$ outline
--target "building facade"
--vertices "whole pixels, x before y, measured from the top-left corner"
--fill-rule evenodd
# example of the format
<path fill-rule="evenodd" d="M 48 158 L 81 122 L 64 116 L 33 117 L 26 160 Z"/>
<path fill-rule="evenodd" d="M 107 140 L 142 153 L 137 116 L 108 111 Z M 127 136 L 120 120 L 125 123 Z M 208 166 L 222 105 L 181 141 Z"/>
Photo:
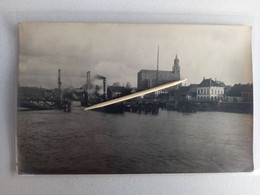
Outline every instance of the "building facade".
<path fill-rule="evenodd" d="M 197 89 L 197 101 L 222 101 L 224 97 L 224 84 L 223 82 L 215 81 L 210 78 L 211 79 L 207 79 L 203 78 L 203 80 L 199 85 Z"/>
<path fill-rule="evenodd" d="M 230 102 L 253 102 L 253 84 L 235 84 L 234 86 L 230 87 L 228 91 L 226 93 L 225 97 L 225 101 Z"/>
<path fill-rule="evenodd" d="M 141 90 L 148 89 L 156 86 L 159 85 L 170 82 L 175 81 L 180 79 L 180 69 L 179 60 L 176 54 L 176 57 L 174 61 L 174 64 L 172 68 L 172 71 L 168 71 L 150 70 L 141 70 L 139 71 L 137 76 L 138 78 L 137 82 L 138 86 L 138 89 Z"/>

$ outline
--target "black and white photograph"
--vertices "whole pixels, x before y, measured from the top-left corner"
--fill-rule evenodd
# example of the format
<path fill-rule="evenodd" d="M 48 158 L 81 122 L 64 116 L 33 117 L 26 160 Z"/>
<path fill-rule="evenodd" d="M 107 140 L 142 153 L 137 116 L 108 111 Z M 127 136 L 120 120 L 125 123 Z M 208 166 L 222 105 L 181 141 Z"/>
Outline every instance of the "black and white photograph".
<path fill-rule="evenodd" d="M 251 26 L 233 25 L 144 24 L 109 23 L 19 23 L 18 105 L 17 110 L 17 168 L 19 174 L 125 174 L 194 173 L 250 172 L 254 170 L 253 161 L 253 94 Z M 173 82 L 181 81 L 187 79 L 176 85 L 97 108 L 87 109 L 94 106 L 161 86 Z"/>

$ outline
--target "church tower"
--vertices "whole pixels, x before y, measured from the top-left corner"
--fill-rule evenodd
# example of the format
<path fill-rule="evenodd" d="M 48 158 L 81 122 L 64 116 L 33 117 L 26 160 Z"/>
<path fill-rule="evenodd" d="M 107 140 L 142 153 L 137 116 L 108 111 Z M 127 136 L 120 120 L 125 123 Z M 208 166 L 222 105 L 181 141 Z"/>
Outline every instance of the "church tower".
<path fill-rule="evenodd" d="M 174 62 L 173 68 L 172 71 L 174 75 L 174 79 L 177 80 L 181 79 L 180 78 L 180 71 L 179 60 L 177 54 L 176 55 Z"/>

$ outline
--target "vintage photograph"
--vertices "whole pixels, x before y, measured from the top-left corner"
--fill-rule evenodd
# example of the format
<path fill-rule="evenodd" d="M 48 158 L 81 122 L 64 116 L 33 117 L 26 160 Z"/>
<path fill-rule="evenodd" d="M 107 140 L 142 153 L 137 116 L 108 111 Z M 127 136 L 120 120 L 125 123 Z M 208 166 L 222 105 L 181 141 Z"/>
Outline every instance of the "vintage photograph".
<path fill-rule="evenodd" d="M 138 24 L 92 23 L 19 23 L 19 60 L 17 122 L 17 168 L 19 174 L 103 174 L 190 173 L 242 172 L 253 172 L 253 95 L 251 26 L 213 25 Z M 139 92 L 182 79 L 188 79 L 183 83 L 124 101 L 86 111 L 85 108 Z"/>

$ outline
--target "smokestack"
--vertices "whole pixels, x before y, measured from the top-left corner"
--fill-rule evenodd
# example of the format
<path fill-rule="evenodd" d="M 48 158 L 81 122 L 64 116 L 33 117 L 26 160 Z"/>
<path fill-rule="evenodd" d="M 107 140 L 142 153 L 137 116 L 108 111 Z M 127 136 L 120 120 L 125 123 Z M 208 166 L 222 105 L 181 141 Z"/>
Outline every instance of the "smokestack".
<path fill-rule="evenodd" d="M 61 88 L 61 83 L 62 85 L 61 78 L 61 72 L 60 71 L 62 70 L 58 69 L 58 97 L 60 101 L 62 99 Z"/>
<path fill-rule="evenodd" d="M 86 82 L 88 82 L 86 84 L 88 89 L 90 89 L 90 71 L 88 71 L 87 74 L 87 78 Z"/>
<path fill-rule="evenodd" d="M 101 75 L 95 75 L 95 76 L 96 79 L 100 79 L 101 80 L 102 78 L 103 82 L 103 89 L 105 101 L 107 99 L 106 95 L 107 97 L 106 90 L 106 77 L 105 77 Z"/>
<path fill-rule="evenodd" d="M 106 90 L 106 78 L 104 76 L 103 81 L 103 85 L 104 99 L 106 100 L 107 99 Z"/>
<path fill-rule="evenodd" d="M 100 75 L 95 75 L 96 80 L 97 79 L 101 79 L 99 80 L 106 78 L 104 76 Z"/>

